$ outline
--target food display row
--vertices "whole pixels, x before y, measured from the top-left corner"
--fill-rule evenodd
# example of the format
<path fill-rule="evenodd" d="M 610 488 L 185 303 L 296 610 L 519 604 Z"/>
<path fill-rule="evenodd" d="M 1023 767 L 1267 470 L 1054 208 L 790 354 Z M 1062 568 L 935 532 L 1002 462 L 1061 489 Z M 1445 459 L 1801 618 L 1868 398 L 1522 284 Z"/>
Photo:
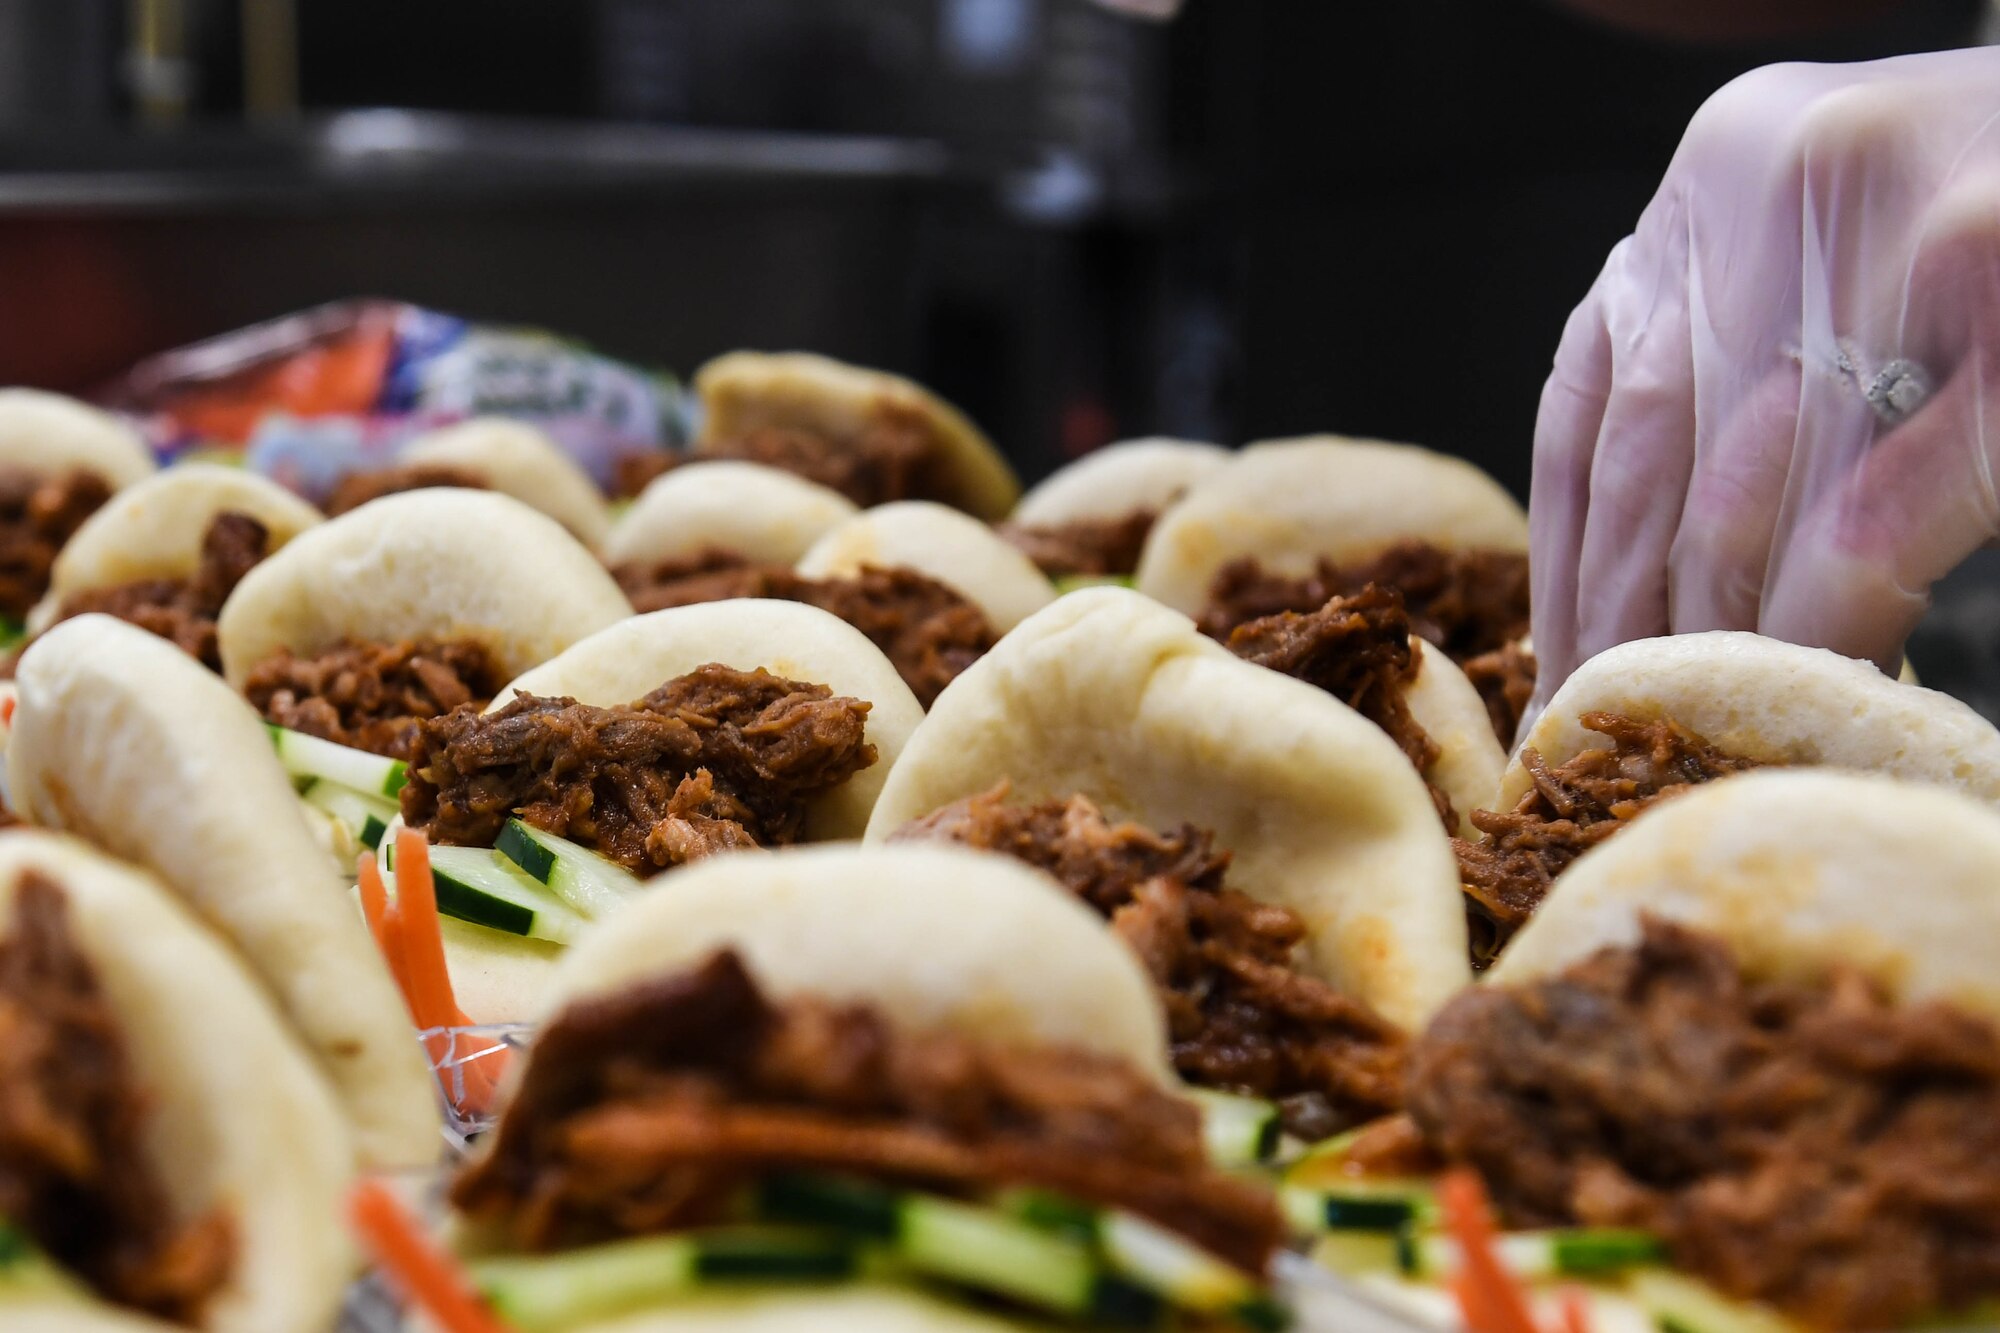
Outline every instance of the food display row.
<path fill-rule="evenodd" d="M 692 376 L 686 429 L 592 453 L 532 419 L 471 415 L 306 468 L 295 450 L 160 450 L 159 423 L 24 389 L 0 390 L 0 614 L 10 618 L 0 932 L 0 1327 L 450 1331 L 1464 1328 L 1476 1333 L 1875 1331 L 1993 1317 L 2000 1276 L 2000 733 L 1961 703 L 1833 654 L 1730 631 L 1627 643 L 1589 660 L 1535 711 L 1526 515 L 1477 468 L 1416 446 L 1320 435 L 1242 447 L 1150 439 L 1106 447 L 1026 491 L 978 428 L 921 384 L 810 354 L 726 354 Z"/>

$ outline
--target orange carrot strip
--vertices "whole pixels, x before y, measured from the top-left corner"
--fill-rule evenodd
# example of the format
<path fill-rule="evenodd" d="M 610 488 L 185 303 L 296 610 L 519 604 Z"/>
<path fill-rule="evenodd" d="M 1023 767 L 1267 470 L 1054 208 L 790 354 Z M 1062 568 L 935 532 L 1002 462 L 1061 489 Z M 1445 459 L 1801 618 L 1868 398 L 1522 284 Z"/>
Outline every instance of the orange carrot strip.
<path fill-rule="evenodd" d="M 416 1023 L 415 1002 L 408 984 L 401 943 L 397 905 L 389 901 L 376 859 L 372 854 L 362 857 L 357 866 L 358 887 L 363 913 L 378 949 Z"/>
<path fill-rule="evenodd" d="M 1451 1275 L 1449 1284 L 1451 1292 L 1457 1302 L 1468 1333 L 1485 1333 L 1498 1327 L 1489 1294 L 1462 1269 Z"/>
<path fill-rule="evenodd" d="M 407 964 L 418 1007 L 418 1017 L 421 1027 L 450 1026 L 461 1017 L 453 994 L 444 953 L 427 839 L 420 830 L 405 828 L 398 832 L 395 850 L 397 892 Z"/>
<path fill-rule="evenodd" d="M 413 1302 L 448 1333 L 507 1333 L 507 1327 L 481 1300 L 472 1285 L 448 1254 L 430 1241 L 388 1188 L 375 1180 L 356 1183 L 348 1197 L 349 1223 L 361 1244 L 409 1302 Z"/>
<path fill-rule="evenodd" d="M 471 1026 L 471 1020 L 456 1004 L 444 952 L 427 839 L 420 830 L 406 828 L 399 830 L 394 852 L 398 891 L 396 911 L 400 919 L 403 961 L 409 977 L 412 1006 L 419 1028 Z M 463 1086 L 461 1109 L 479 1111 L 491 1104 L 501 1059 L 489 1058 L 460 1066 Z M 434 1061 L 451 1052 L 450 1038 L 438 1037 L 430 1043 Z"/>
<path fill-rule="evenodd" d="M 18 697 L 10 694 L 0 698 L 0 725 L 11 725 L 18 703 Z"/>
<path fill-rule="evenodd" d="M 1562 1292 L 1560 1309 L 1563 1333 L 1591 1333 L 1589 1314 L 1589 1299 L 1586 1293 L 1575 1288 L 1568 1288 Z"/>
<path fill-rule="evenodd" d="M 1440 1181 L 1438 1194 L 1446 1227 L 1458 1244 L 1463 1282 L 1459 1288 L 1467 1323 L 1474 1333 L 1538 1333 L 1525 1298 L 1513 1274 L 1502 1265 L 1494 1249 L 1494 1229 L 1483 1184 L 1475 1172 L 1460 1167 L 1446 1174 Z M 1476 1291 L 1476 1299 L 1464 1299 Z"/>

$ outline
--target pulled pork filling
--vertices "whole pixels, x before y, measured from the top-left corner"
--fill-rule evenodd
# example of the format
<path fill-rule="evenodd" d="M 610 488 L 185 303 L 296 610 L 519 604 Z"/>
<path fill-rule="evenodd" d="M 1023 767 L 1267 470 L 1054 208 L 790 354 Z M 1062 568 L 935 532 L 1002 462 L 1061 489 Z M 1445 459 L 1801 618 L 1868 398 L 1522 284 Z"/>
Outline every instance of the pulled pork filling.
<path fill-rule="evenodd" d="M 951 681 L 998 640 L 983 611 L 950 587 L 908 567 L 866 567 L 853 576 L 811 580 L 780 566 L 756 565 L 730 552 L 709 548 L 696 555 L 654 563 L 623 565 L 611 571 L 638 611 L 741 597 L 758 597 L 800 602 L 826 610 L 861 631 L 888 658 L 926 710 Z"/>
<path fill-rule="evenodd" d="M 177 1223 L 166 1188 L 143 1151 L 145 1096 L 135 1084 L 118 1024 L 92 967 L 71 937 L 66 896 L 60 886 L 32 869 L 18 883 L 10 934 L 0 941 L 0 1215 L 22 1228 L 39 1248 L 111 1302 L 191 1325 L 228 1275 L 236 1253 L 233 1229 L 223 1212 Z"/>
<path fill-rule="evenodd" d="M 1611 746 L 1584 749 L 1560 766 L 1550 767 L 1533 747 L 1524 747 L 1519 758 L 1534 780 L 1512 812 L 1473 810 L 1468 819 L 1486 837 L 1478 842 L 1453 839 L 1473 933 L 1475 963 L 1483 966 L 1534 912 L 1563 868 L 1656 802 L 1693 785 L 1758 766 L 1756 762 L 1729 755 L 1669 719 L 1642 722 L 1604 711 L 1581 716 L 1581 725 L 1611 739 Z"/>
<path fill-rule="evenodd" d="M 0 615 L 19 623 L 48 590 L 53 563 L 59 551 L 79 527 L 112 496 L 111 486 L 98 475 L 78 469 L 50 477 L 20 469 L 0 469 Z"/>
<path fill-rule="evenodd" d="M 1288 1131 L 1308 1141 L 1319 1140 L 1400 1106 L 1405 1038 L 1366 1006 L 1296 969 L 1296 955 L 1306 929 L 1296 914 L 1223 886 L 1229 855 L 1214 848 L 1212 835 L 1189 826 L 1161 834 L 1131 823 L 1113 824 L 1083 795 L 1032 806 L 1009 806 L 1006 786 L 947 806 L 897 832 L 895 839 L 935 838 L 1004 853 L 1050 873 L 1108 921 L 1145 963 L 1166 1003 L 1174 1064 L 1191 1083 L 1276 1100 Z"/>
<path fill-rule="evenodd" d="M 1253 556 L 1232 561 L 1218 570 L 1209 589 L 1209 604 L 1199 621 L 1204 632 L 1221 640 L 1244 622 L 1283 612 L 1311 612 L 1334 596 L 1353 595 L 1372 583 L 1394 588 L 1402 594 L 1414 631 L 1459 663 L 1519 640 L 1529 629 L 1529 592 L 1527 558 L 1524 554 L 1488 550 L 1448 551 L 1421 541 L 1398 543 L 1366 561 L 1343 568 L 1321 559 L 1314 573 L 1299 579 L 1267 572 Z"/>
<path fill-rule="evenodd" d="M 483 645 L 469 640 L 436 641 L 422 639 L 386 644 L 341 642 L 310 657 L 297 657 L 285 648 L 255 667 L 245 683 L 244 694 L 267 721 L 341 744 L 400 759 L 410 758 L 419 723 L 467 704 L 482 708 L 505 683 L 508 676 Z"/>
<path fill-rule="evenodd" d="M 1281 1222 L 1267 1195 L 1208 1166 L 1197 1112 L 1122 1062 L 1078 1050 L 992 1047 L 949 1032 L 900 1033 L 872 1008 L 797 997 L 779 1004 L 763 996 L 736 955 L 724 951 L 687 973 L 573 1004 L 541 1032 L 518 1091 L 495 1130 L 492 1149 L 453 1181 L 451 1200 L 469 1218 L 500 1226 L 515 1246 L 535 1251 L 727 1220 L 732 1196 L 769 1173 L 811 1171 L 859 1174 L 945 1193 L 974 1195 L 1009 1186 L 1035 1186 L 1143 1214 L 1251 1272 L 1263 1273 L 1281 1239 Z"/>
<path fill-rule="evenodd" d="M 83 590 L 62 599 L 58 620 L 93 612 L 107 613 L 168 640 L 216 672 L 221 670 L 215 623 L 224 602 L 244 576 L 268 554 L 268 529 L 247 513 L 222 512 L 212 520 L 203 537 L 198 568 L 192 577 L 146 579 L 104 588 Z"/>
<path fill-rule="evenodd" d="M 482 476 L 469 470 L 445 464 L 415 463 L 349 474 L 339 480 L 323 507 L 328 516 L 337 516 L 371 501 L 392 494 L 434 487 L 451 487 L 469 489 L 487 489 L 487 483 Z"/>
<path fill-rule="evenodd" d="M 1484 701 L 1496 736 L 1505 750 L 1511 748 L 1535 688 L 1539 666 L 1535 655 L 1517 641 L 1467 659 L 1461 665 L 1465 675 Z"/>
<path fill-rule="evenodd" d="M 838 439 L 814 428 L 766 425 L 706 442 L 699 455 L 704 458 L 736 459 L 778 468 L 837 491 L 863 508 L 903 499 L 951 500 L 953 491 L 942 448 L 923 414 L 914 410 L 884 404 L 856 433 Z"/>
<path fill-rule="evenodd" d="M 1139 510 L 1121 517 L 1077 520 L 1060 525 L 1032 526 L 1006 522 L 997 529 L 1001 536 L 1030 558 L 1049 577 L 1130 575 L 1136 571 L 1144 544 L 1158 515 L 1151 510 Z"/>
<path fill-rule="evenodd" d="M 865 739 L 866 701 L 833 695 L 827 687 L 711 664 L 668 681 L 632 705 L 604 707 L 522 693 L 490 716 L 470 706 L 418 723 L 401 800 L 405 820 L 446 844 L 491 846 L 509 816 L 584 845 L 638 873 L 673 866 L 722 851 L 790 844 L 802 835 L 807 803 L 876 762 L 877 750 Z"/>
<path fill-rule="evenodd" d="M 686 455 L 667 449 L 651 449 L 622 455 L 614 462 L 612 484 L 609 495 L 614 500 L 635 498 L 654 480 L 689 460 Z"/>
<path fill-rule="evenodd" d="M 1443 751 L 1411 713 L 1405 698 L 1423 663 L 1411 645 L 1411 625 L 1400 595 L 1392 588 L 1371 584 L 1352 596 L 1331 598 L 1323 607 L 1305 614 L 1284 612 L 1244 623 L 1229 634 L 1226 646 L 1238 657 L 1320 688 L 1356 710 L 1390 736 L 1422 777 L 1447 832 L 1457 832 L 1458 822 L 1450 797 L 1430 776 Z"/>
<path fill-rule="evenodd" d="M 1991 1023 L 1941 1002 L 1897 1008 L 1857 973 L 1838 969 L 1824 985 L 1746 982 L 1728 945 L 1713 937 L 1649 918 L 1636 945 L 1606 949 L 1554 977 L 1519 986 L 1468 988 L 1442 1011 L 1412 1051 L 1408 1106 L 1434 1148 L 1481 1171 L 1511 1223 L 1524 1226 L 1578 1224 L 1644 1228 L 1662 1238 L 1675 1262 L 1735 1297 L 1764 1300 L 1820 1328 L 1886 1329 L 2000 1294 L 2000 1034 Z"/>

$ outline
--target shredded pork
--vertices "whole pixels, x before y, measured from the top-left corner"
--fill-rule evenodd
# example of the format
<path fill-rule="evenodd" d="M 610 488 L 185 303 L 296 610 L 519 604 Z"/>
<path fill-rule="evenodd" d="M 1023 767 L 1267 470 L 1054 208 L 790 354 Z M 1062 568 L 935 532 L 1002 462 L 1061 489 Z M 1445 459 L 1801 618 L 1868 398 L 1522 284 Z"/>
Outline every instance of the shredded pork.
<path fill-rule="evenodd" d="M 1305 1140 L 1319 1140 L 1400 1106 L 1404 1037 L 1367 1006 L 1298 969 L 1298 952 L 1306 930 L 1298 915 L 1224 886 L 1229 855 L 1214 848 L 1212 835 L 1187 825 L 1161 834 L 1132 823 L 1112 823 L 1084 796 L 1030 806 L 1009 805 L 1004 786 L 942 808 L 895 834 L 896 839 L 937 838 L 1010 855 L 1051 874 L 1110 922 L 1146 965 L 1166 1003 L 1174 1063 L 1184 1077 L 1197 1084 L 1273 1099 L 1280 1105 L 1287 1129 Z"/>

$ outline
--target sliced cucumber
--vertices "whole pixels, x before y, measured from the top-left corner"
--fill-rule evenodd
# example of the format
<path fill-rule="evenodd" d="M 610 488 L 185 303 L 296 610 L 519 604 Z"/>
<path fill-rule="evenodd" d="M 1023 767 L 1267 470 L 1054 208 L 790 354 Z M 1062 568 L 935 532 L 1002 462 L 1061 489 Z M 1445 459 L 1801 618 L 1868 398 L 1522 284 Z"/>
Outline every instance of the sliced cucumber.
<path fill-rule="evenodd" d="M 1143 1218 L 1109 1209 L 1100 1216 L 1099 1237 L 1107 1260 L 1113 1268 L 1182 1309 L 1206 1313 L 1242 1315 L 1242 1310 L 1269 1300 L 1260 1282 L 1169 1231 Z"/>
<path fill-rule="evenodd" d="M 510 934 L 567 944 L 573 941 L 586 923 L 520 868 L 491 849 L 448 846 L 430 848 L 430 858 L 439 913 Z M 388 857 L 393 869 L 393 848 Z"/>
<path fill-rule="evenodd" d="M 1311 1144 L 1285 1168 L 1286 1182 L 1316 1187 L 1344 1185 L 1356 1177 L 1356 1173 L 1347 1160 L 1353 1145 L 1363 1132 L 1364 1126 Z"/>
<path fill-rule="evenodd" d="M 494 849 L 546 886 L 574 910 L 587 919 L 596 919 L 612 910 L 639 890 L 642 881 L 621 866 L 572 841 L 547 832 L 518 819 L 508 819 L 496 841 Z"/>
<path fill-rule="evenodd" d="M 1136 586 L 1135 576 L 1122 574 L 1102 575 L 1069 574 L 1056 576 L 1052 582 L 1058 593 L 1063 594 L 1089 587 L 1108 586 L 1131 588 Z"/>
<path fill-rule="evenodd" d="M 1284 1328 L 1285 1313 L 1255 1280 L 1147 1221 L 1032 1188 L 1004 1191 L 988 1206 L 897 1190 L 866 1181 L 813 1176 L 778 1176 L 761 1183 L 754 1195 L 756 1213 L 766 1221 L 833 1227 L 875 1247 L 886 1270 L 937 1280 L 1098 1325 L 1154 1327 L 1170 1304 L 1203 1314 L 1224 1314 L 1257 1328 Z"/>
<path fill-rule="evenodd" d="M 894 1257 L 920 1274 L 1015 1299 L 1046 1310 L 1079 1316 L 1092 1312 L 1100 1270 L 1087 1246 L 1031 1227 L 988 1208 L 930 1196 L 904 1195 Z"/>
<path fill-rule="evenodd" d="M 1357 1230 L 1330 1231 L 1313 1244 L 1311 1256 L 1315 1263 L 1332 1272 L 1349 1277 L 1398 1273 L 1397 1233 Z"/>
<path fill-rule="evenodd" d="M 365 795 L 395 799 L 407 781 L 407 769 L 403 762 L 267 723 L 282 766 L 295 778 L 326 779 Z"/>
<path fill-rule="evenodd" d="M 838 1281 L 854 1275 L 858 1261 L 852 1241 L 826 1233 L 749 1229 L 722 1229 L 617 1242 L 542 1257 L 484 1260 L 469 1266 L 473 1282 L 501 1316 L 524 1333 L 543 1333 L 645 1307 L 704 1288 L 746 1284 Z"/>
<path fill-rule="evenodd" d="M 1799 1326 L 1765 1307 L 1732 1300 L 1694 1278 L 1662 1269 L 1634 1273 L 1627 1285 L 1627 1293 L 1650 1316 L 1662 1333 L 1799 1333 Z"/>
<path fill-rule="evenodd" d="M 1391 1232 L 1411 1226 L 1427 1226 L 1437 1221 L 1437 1208 L 1431 1191 L 1424 1183 L 1391 1179 L 1350 1178 L 1333 1185 L 1310 1187 L 1292 1183 L 1290 1177 L 1279 1189 L 1280 1204 L 1293 1230 L 1300 1235 L 1315 1235 L 1329 1231 L 1351 1230 Z"/>
<path fill-rule="evenodd" d="M 304 801 L 327 815 L 346 830 L 355 844 L 371 850 L 378 848 L 387 829 L 400 812 L 395 803 L 387 799 L 368 795 L 323 778 L 310 779 L 301 796 Z"/>
<path fill-rule="evenodd" d="M 1175 1307 L 1200 1314 L 1227 1318 L 1255 1330 L 1284 1330 L 1291 1325 L 1291 1312 L 1256 1279 L 1158 1225 L 1127 1213 L 1111 1210 L 1102 1214 L 1098 1231 L 1103 1252 L 1110 1266 L 1139 1287 L 1158 1296 Z"/>
<path fill-rule="evenodd" d="M 1275 1154 L 1282 1135 L 1278 1108 L 1274 1103 L 1256 1098 L 1207 1089 L 1190 1088 L 1187 1093 L 1202 1109 L 1204 1139 L 1209 1157 L 1216 1164 L 1227 1167 L 1250 1165 L 1269 1161 Z"/>
<path fill-rule="evenodd" d="M 81 1294 L 84 1290 L 81 1284 L 49 1259 L 26 1232 L 4 1219 L 0 1219 L 0 1304 L 13 1295 L 43 1295 L 60 1292 Z"/>
<path fill-rule="evenodd" d="M 1560 1277 L 1600 1277 L 1664 1262 L 1664 1249 L 1658 1239 L 1647 1232 L 1612 1228 L 1581 1228 L 1573 1229 L 1503 1233 L 1495 1238 L 1495 1253 L 1501 1264 L 1520 1278 L 1532 1280 Z M 1406 1276 L 1421 1278 L 1445 1278 L 1456 1272 L 1461 1258 L 1458 1243 L 1449 1236 L 1405 1231 L 1398 1241 L 1398 1265 Z"/>
<path fill-rule="evenodd" d="M 897 1236 L 901 1222 L 899 1193 L 880 1185 L 847 1177 L 807 1175 L 779 1175 L 766 1178 L 757 1186 L 755 1208 L 759 1217 L 772 1222 L 831 1227 L 863 1237 L 888 1240 Z"/>
<path fill-rule="evenodd" d="M 1100 1210 L 1060 1194 L 1028 1188 L 1003 1191 L 992 1200 L 993 1206 L 1037 1229 L 1065 1235 L 1095 1243 Z"/>

